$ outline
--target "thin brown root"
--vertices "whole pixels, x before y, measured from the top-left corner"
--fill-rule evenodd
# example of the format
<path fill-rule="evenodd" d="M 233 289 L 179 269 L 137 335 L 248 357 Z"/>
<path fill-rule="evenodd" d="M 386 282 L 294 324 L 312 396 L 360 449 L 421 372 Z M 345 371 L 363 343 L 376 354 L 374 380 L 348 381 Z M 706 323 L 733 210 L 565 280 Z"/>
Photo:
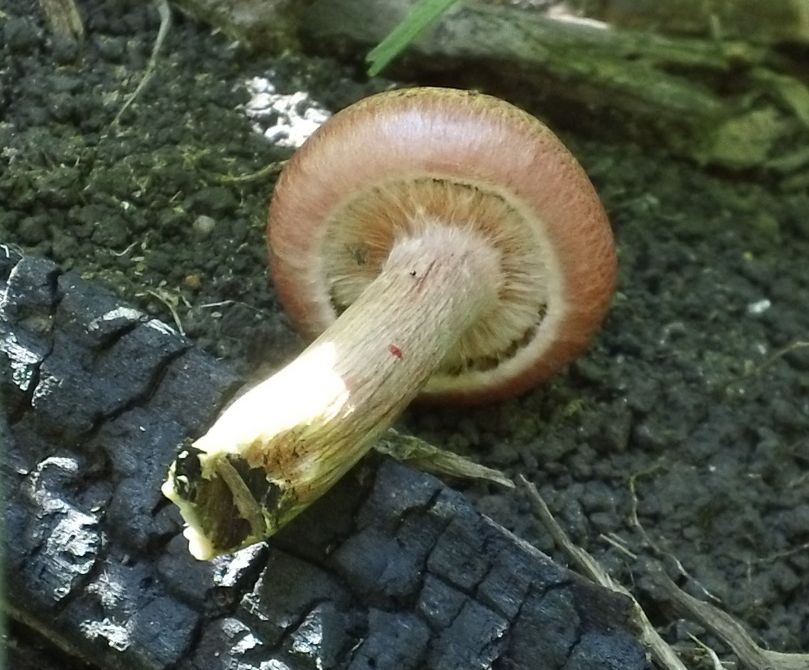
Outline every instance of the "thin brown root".
<path fill-rule="evenodd" d="M 778 560 L 782 560 L 790 557 L 794 555 L 803 553 L 809 550 L 809 541 L 800 545 L 788 549 L 763 556 L 749 561 L 749 565 L 760 565 L 772 563 Z"/>
<path fill-rule="evenodd" d="M 143 293 L 137 295 L 150 295 L 162 303 L 169 311 L 172 316 L 173 320 L 180 335 L 185 336 L 185 332 L 177 309 L 177 306 L 182 298 L 161 289 L 155 290 L 150 289 Z M 186 306 L 189 306 L 186 301 Z"/>
<path fill-rule="evenodd" d="M 633 622 L 639 631 L 642 642 L 658 665 L 668 670 L 688 670 L 670 645 L 663 640 L 652 625 L 639 603 L 625 587 L 611 578 L 596 560 L 587 552 L 573 543 L 555 519 L 535 486 L 521 475 L 517 479 L 532 500 L 536 514 L 556 543 L 569 557 L 581 573 L 600 585 L 625 596 L 631 600 Z"/>
<path fill-rule="evenodd" d="M 134 92 L 128 98 L 118 112 L 112 122 L 111 126 L 117 126 L 123 114 L 140 94 L 151 79 L 156 69 L 157 62 L 160 51 L 170 30 L 171 22 L 171 11 L 168 0 L 157 0 L 157 7 L 160 17 L 160 24 L 158 32 L 147 67 L 141 80 Z"/>
<path fill-rule="evenodd" d="M 699 600 L 683 591 L 666 575 L 661 566 L 657 565 L 651 573 L 657 584 L 675 605 L 728 645 L 739 659 L 742 665 L 753 670 L 809 670 L 809 654 L 776 652 L 764 649 L 758 645 L 740 623 L 730 615 L 711 604 Z"/>
<path fill-rule="evenodd" d="M 609 544 L 629 558 L 636 561 L 638 559 L 638 555 L 631 550 L 626 544 L 622 538 L 613 533 L 607 534 L 601 534 L 599 536 L 602 540 Z"/>
<path fill-rule="evenodd" d="M 759 364 L 737 377 L 727 382 L 726 387 L 732 384 L 742 382 L 750 378 L 760 375 L 763 371 L 781 358 L 793 351 L 809 347 L 809 340 L 795 340 L 774 352 L 765 359 Z"/>
<path fill-rule="evenodd" d="M 242 183 L 256 181 L 278 172 L 285 166 L 288 160 L 280 160 L 272 162 L 255 172 L 242 175 L 217 175 L 220 182 L 227 183 Z"/>
<path fill-rule="evenodd" d="M 704 651 L 711 661 L 713 670 L 724 670 L 721 662 L 715 651 L 700 640 L 694 635 L 689 633 L 689 637 Z"/>

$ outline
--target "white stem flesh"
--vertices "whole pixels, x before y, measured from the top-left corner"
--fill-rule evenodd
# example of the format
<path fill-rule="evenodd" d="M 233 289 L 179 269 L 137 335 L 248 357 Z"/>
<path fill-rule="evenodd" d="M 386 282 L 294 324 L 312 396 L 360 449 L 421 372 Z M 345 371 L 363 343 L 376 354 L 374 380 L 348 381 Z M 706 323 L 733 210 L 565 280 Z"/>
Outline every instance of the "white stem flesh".
<path fill-rule="evenodd" d="M 269 479 L 294 495 L 301 510 L 320 496 L 366 453 L 375 439 L 390 426 L 412 400 L 467 327 L 496 300 L 501 283 L 500 256 L 475 233 L 440 226 L 421 235 L 396 242 L 380 274 L 345 312 L 293 362 L 237 399 L 193 446 L 211 455 L 240 454 L 253 467 L 263 466 Z"/>

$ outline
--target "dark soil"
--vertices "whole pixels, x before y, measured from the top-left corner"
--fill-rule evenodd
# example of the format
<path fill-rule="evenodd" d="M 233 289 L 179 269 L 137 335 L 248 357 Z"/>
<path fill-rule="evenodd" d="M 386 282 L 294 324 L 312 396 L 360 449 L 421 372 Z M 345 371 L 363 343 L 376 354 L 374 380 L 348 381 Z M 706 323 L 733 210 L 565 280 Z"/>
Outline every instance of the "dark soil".
<path fill-rule="evenodd" d="M 472 410 L 411 410 L 402 425 L 429 440 L 536 482 L 565 528 L 635 592 L 668 639 L 679 644 L 692 667 L 710 667 L 688 634 L 694 632 L 724 656 L 729 651 L 695 625 L 683 624 L 650 587 L 643 568 L 645 557 L 663 558 L 688 590 L 702 597 L 709 591 L 722 607 L 745 622 L 764 645 L 782 651 L 809 650 L 809 282 L 809 195 L 754 176 L 712 175 L 649 149 L 565 132 L 563 138 L 591 175 L 613 222 L 620 252 L 620 286 L 604 328 L 587 354 L 544 388 L 502 405 Z M 143 74 L 159 24 L 155 7 L 111 1 L 82 3 L 89 39 L 80 52 L 51 40 L 29 2 L 9 0 L 0 15 L 0 239 L 54 259 L 114 288 L 123 298 L 181 327 L 204 348 L 249 368 L 278 365 L 302 348 L 278 306 L 265 271 L 264 224 L 273 177 L 237 180 L 291 153 L 256 134 L 245 114 L 249 78 L 268 77 L 278 93 L 307 92 L 296 104 L 301 115 L 315 103 L 332 111 L 388 84 L 328 61 L 294 57 L 260 58 L 245 54 L 205 28 L 176 17 L 152 81 L 115 126 L 112 120 Z M 561 560 L 521 494 L 460 482 L 483 511 Z"/>

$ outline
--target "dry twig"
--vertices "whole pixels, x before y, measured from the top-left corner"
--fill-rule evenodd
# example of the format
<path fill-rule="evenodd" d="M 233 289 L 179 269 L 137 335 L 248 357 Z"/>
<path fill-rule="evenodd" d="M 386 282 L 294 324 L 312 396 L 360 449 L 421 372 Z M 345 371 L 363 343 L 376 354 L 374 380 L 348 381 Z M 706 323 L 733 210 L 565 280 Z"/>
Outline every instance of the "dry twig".
<path fill-rule="evenodd" d="M 580 572 L 598 584 L 627 597 L 631 600 L 634 622 L 640 633 L 642 641 L 651 654 L 656 663 L 667 670 L 688 670 L 668 643 L 664 641 L 649 620 L 639 603 L 625 587 L 614 580 L 588 552 L 573 543 L 555 519 L 535 486 L 520 474 L 518 481 L 524 488 L 534 504 L 535 512 L 556 543 L 570 558 L 575 564 Z"/>
<path fill-rule="evenodd" d="M 656 583 L 675 605 L 728 645 L 739 659 L 744 667 L 754 670 L 809 670 L 809 654 L 778 652 L 764 649 L 756 643 L 740 623 L 730 615 L 711 604 L 699 600 L 683 591 L 668 577 L 660 566 L 656 564 L 653 574 Z"/>
<path fill-rule="evenodd" d="M 143 76 L 139 84 L 135 90 L 127 99 L 116 115 L 111 125 L 117 126 L 123 114 L 139 95 L 151 79 L 155 71 L 160 50 L 168 34 L 171 24 L 171 11 L 167 0 L 157 0 L 157 7 L 160 17 L 160 25 L 150 58 Z"/>

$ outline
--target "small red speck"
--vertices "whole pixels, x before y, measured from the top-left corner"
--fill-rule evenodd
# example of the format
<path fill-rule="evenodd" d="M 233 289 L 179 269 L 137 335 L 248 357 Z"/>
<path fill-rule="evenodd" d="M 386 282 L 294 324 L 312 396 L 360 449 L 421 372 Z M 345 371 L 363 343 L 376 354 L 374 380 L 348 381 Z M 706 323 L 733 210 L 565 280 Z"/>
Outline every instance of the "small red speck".
<path fill-rule="evenodd" d="M 394 344 L 390 344 L 388 348 L 390 353 L 394 356 L 399 359 L 403 359 L 403 354 L 400 348 Z"/>

